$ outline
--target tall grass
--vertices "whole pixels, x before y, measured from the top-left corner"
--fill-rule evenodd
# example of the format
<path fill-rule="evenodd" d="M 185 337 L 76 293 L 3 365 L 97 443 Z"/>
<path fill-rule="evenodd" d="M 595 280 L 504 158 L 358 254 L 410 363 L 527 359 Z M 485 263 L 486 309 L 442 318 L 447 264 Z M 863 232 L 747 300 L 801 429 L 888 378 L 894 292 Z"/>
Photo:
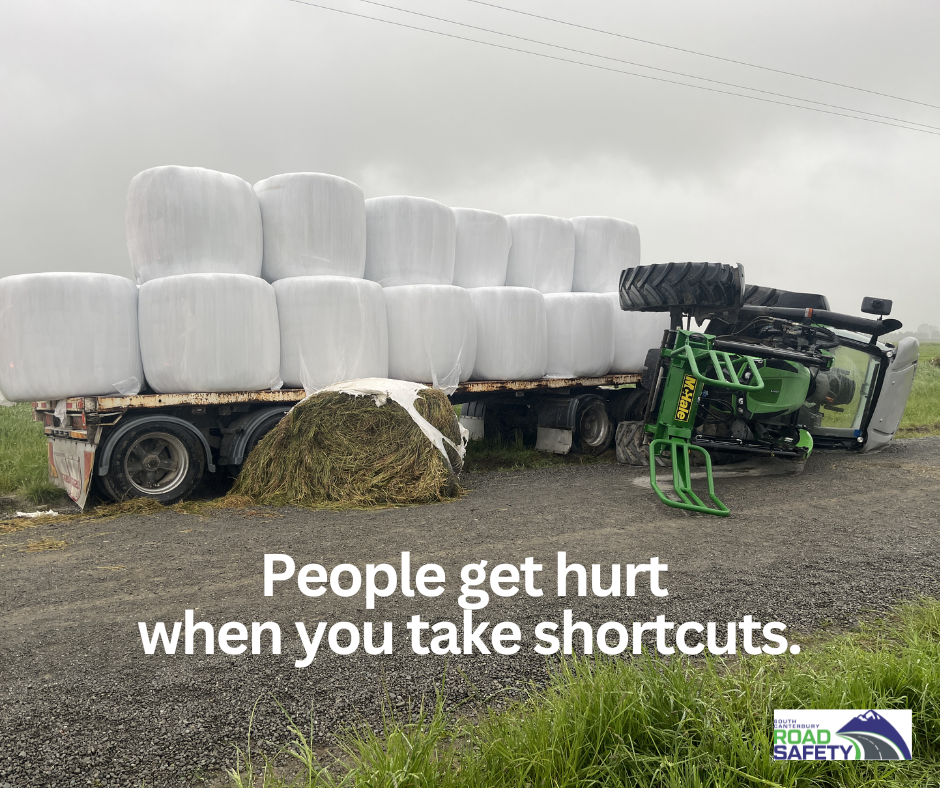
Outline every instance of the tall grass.
<path fill-rule="evenodd" d="M 342 755 L 328 772 L 317 760 L 310 735 L 293 726 L 294 744 L 283 752 L 305 766 L 293 785 L 312 788 L 359 785 L 381 788 L 471 788 L 576 788 L 650 786 L 657 788 L 749 786 L 924 786 L 940 786 L 940 601 L 925 601 L 900 607 L 891 619 L 872 622 L 853 632 L 808 645 L 800 656 L 747 657 L 731 662 L 715 658 L 696 660 L 647 658 L 590 662 L 583 659 L 564 662 L 548 687 L 508 710 L 488 713 L 475 724 L 448 721 L 440 702 L 410 724 L 387 719 L 384 734 L 350 730 L 341 739 Z M 776 762 L 771 759 L 772 711 L 790 708 L 911 708 L 914 714 L 913 762 Z M 276 788 L 291 784 L 276 776 L 269 766 L 258 771 L 229 773 L 237 788 Z"/>
<path fill-rule="evenodd" d="M 940 435 L 940 367 L 931 362 L 940 357 L 940 343 L 925 343 L 920 346 L 919 363 L 912 390 L 899 428 L 898 437 L 908 437 L 930 435 Z"/>
<path fill-rule="evenodd" d="M 23 403 L 8 407 L 0 407 L 0 494 L 15 494 L 37 504 L 48 503 L 61 495 L 61 490 L 48 482 L 47 451 L 47 442 L 41 423 L 33 422 L 30 404 Z"/>

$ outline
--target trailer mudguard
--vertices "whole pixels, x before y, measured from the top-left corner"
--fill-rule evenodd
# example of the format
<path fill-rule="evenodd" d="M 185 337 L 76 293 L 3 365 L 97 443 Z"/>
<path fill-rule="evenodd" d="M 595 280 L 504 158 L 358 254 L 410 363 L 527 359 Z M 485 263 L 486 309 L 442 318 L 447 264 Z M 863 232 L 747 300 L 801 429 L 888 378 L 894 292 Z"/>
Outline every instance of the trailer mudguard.
<path fill-rule="evenodd" d="M 199 439 L 205 452 L 206 460 L 206 467 L 209 472 L 216 472 L 216 467 L 213 463 L 212 450 L 205 436 L 192 424 L 178 417 L 166 415 L 153 414 L 143 416 L 126 421 L 122 420 L 107 437 L 100 449 L 97 471 L 97 475 L 104 476 L 108 473 L 113 448 L 123 435 L 138 426 L 150 423 L 171 423 L 187 430 Z"/>

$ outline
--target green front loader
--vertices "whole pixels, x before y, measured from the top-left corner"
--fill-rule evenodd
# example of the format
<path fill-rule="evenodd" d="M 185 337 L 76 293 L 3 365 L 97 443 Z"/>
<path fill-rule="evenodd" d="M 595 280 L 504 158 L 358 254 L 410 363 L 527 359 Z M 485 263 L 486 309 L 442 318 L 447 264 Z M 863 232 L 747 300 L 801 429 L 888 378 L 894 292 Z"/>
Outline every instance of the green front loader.
<path fill-rule="evenodd" d="M 825 446 L 864 447 L 881 391 L 897 355 L 895 347 L 877 342 L 878 337 L 902 327 L 898 321 L 881 319 L 890 311 L 891 301 L 866 298 L 862 310 L 879 315 L 878 321 L 831 312 L 824 296 L 745 287 L 742 267 L 708 263 L 673 263 L 632 268 L 622 272 L 620 291 L 621 308 L 638 311 L 669 311 L 673 320 L 660 348 L 649 351 L 642 385 L 648 392 L 643 431 L 618 425 L 618 455 L 647 458 L 652 488 L 666 506 L 726 517 L 730 511 L 715 494 L 711 453 L 726 460 L 751 456 L 769 456 L 797 462 L 806 461 L 814 446 L 814 437 Z M 692 467 L 704 468 L 709 502 L 705 502 L 692 489 Z M 672 467 L 672 488 L 664 490 L 657 477 L 657 467 Z M 620 438 L 643 442 L 646 453 L 620 445 Z M 692 320 L 708 323 L 705 331 L 692 329 Z M 906 401 L 912 367 L 901 404 Z"/>

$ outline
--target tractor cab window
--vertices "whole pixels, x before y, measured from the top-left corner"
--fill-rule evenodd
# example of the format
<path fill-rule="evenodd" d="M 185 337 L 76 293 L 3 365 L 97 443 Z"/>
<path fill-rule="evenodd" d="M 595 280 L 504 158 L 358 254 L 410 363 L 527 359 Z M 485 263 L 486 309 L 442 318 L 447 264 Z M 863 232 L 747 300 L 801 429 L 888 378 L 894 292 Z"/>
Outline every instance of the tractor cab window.
<path fill-rule="evenodd" d="M 814 414 L 812 434 L 821 436 L 842 437 L 857 437 L 860 433 L 863 418 L 877 376 L 880 358 L 862 350 L 843 345 L 834 350 L 835 361 L 828 371 L 820 371 L 816 377 L 815 386 L 804 407 Z"/>

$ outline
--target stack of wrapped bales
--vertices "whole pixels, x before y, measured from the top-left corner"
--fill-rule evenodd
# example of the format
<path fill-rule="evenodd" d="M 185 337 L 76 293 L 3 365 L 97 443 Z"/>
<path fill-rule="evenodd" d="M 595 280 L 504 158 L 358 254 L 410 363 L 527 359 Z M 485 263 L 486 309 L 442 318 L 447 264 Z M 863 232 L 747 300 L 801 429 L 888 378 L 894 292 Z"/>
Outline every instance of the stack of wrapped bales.
<path fill-rule="evenodd" d="M 477 328 L 472 303 L 466 289 L 453 285 L 456 247 L 456 218 L 449 208 L 433 200 L 406 196 L 374 198 L 365 202 L 367 234 L 365 276 L 383 287 L 388 333 L 388 370 L 391 378 L 431 384 L 449 393 L 472 375 L 477 351 Z"/>
<path fill-rule="evenodd" d="M 219 392 L 276 388 L 280 385 L 279 370 L 280 348 L 276 300 L 272 286 L 260 278 L 262 263 L 262 224 L 258 201 L 251 186 L 236 176 L 200 168 L 168 166 L 146 170 L 131 180 L 127 200 L 126 223 L 128 250 L 139 287 L 139 334 L 144 373 L 151 388 L 158 393 Z"/>
<path fill-rule="evenodd" d="M 514 215 L 507 217 L 512 230 L 513 244 L 510 254 L 507 275 L 507 284 L 533 288 L 543 293 L 546 327 L 546 374 L 550 377 L 574 377 L 603 375 L 608 372 L 613 356 L 612 318 L 608 304 L 589 294 L 571 292 L 575 267 L 575 229 L 571 220 L 541 215 Z"/>
<path fill-rule="evenodd" d="M 309 392 L 345 380 L 388 376 L 388 342 L 385 304 L 380 284 L 363 279 L 366 262 L 366 215 L 364 195 L 358 185 L 339 177 L 317 173 L 294 173 L 275 176 L 254 184 L 260 205 L 264 237 L 262 276 L 273 285 L 279 317 L 280 333 L 280 376 L 288 387 L 302 387 Z"/>
<path fill-rule="evenodd" d="M 579 295 L 590 295 L 601 294 L 609 305 L 612 321 L 610 334 L 613 340 L 612 356 L 609 371 L 613 373 L 634 373 L 642 371 L 648 349 L 660 346 L 663 332 L 669 325 L 668 314 L 622 311 L 619 301 L 619 278 L 623 270 L 640 264 L 640 239 L 636 226 L 630 222 L 608 217 L 577 217 L 572 220 L 575 236 L 575 253 L 572 289 Z"/>
<path fill-rule="evenodd" d="M 639 263 L 639 235 L 634 224 L 605 217 L 502 216 L 488 211 L 448 207 L 430 199 L 399 196 L 366 200 L 358 185 L 335 176 L 308 172 L 278 175 L 251 185 L 233 175 L 200 168 L 165 166 L 143 171 L 131 181 L 127 198 L 127 245 L 138 288 L 123 278 L 99 274 L 34 274 L 0 279 L 0 390 L 11 400 L 136 393 L 147 383 L 157 393 L 256 391 L 285 385 L 313 390 L 350 379 L 389 377 L 429 384 L 450 392 L 462 381 L 592 376 L 641 371 L 648 348 L 658 346 L 667 316 L 621 311 L 618 300 L 619 272 Z M 70 328 L 82 336 L 83 354 L 62 353 Z"/>
<path fill-rule="evenodd" d="M 506 286 L 507 273 L 513 242 L 513 234 L 508 220 L 501 215 L 482 210 L 455 208 L 456 228 L 456 250 L 454 272 L 454 282 L 468 289 L 474 312 L 477 336 L 477 351 L 472 378 L 483 380 L 515 379 L 519 380 L 538 379 L 545 375 L 547 350 L 544 300 L 541 292 L 532 287 Z"/>

